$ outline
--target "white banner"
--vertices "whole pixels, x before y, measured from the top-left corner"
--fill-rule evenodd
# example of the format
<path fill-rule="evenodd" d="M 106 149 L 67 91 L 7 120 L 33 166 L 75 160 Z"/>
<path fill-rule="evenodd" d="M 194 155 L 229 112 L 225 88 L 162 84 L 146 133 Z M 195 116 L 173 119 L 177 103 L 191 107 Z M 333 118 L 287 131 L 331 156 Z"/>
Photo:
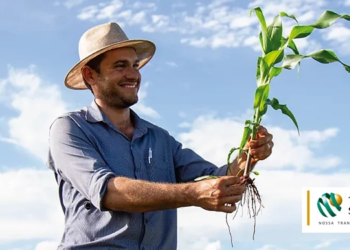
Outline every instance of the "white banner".
<path fill-rule="evenodd" d="M 318 188 L 310 187 L 308 188 L 303 188 L 302 193 L 302 233 L 350 233 L 350 187 L 336 187 Z"/>

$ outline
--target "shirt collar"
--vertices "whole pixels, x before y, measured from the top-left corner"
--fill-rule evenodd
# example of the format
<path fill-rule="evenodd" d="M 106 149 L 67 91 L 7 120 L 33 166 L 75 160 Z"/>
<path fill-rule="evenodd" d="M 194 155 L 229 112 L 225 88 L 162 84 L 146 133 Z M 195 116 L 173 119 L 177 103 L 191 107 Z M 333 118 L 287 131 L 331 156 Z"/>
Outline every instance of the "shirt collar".
<path fill-rule="evenodd" d="M 85 117 L 87 121 L 94 123 L 100 122 L 104 122 L 108 124 L 110 124 L 109 120 L 106 116 L 100 109 L 96 103 L 94 99 L 89 107 L 87 107 L 87 111 Z M 147 131 L 147 127 L 144 121 L 131 109 L 130 108 L 130 113 L 135 129 L 140 130 L 144 135 Z"/>

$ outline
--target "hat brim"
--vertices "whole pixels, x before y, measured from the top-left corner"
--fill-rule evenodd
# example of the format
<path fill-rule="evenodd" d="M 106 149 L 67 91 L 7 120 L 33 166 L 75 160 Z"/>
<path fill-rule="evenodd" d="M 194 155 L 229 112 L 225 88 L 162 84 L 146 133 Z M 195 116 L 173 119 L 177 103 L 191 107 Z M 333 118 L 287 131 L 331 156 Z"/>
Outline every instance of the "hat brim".
<path fill-rule="evenodd" d="M 152 58 L 154 54 L 156 49 L 155 44 L 147 40 L 126 40 L 128 41 L 119 42 L 105 47 L 93 53 L 76 64 L 67 74 L 65 78 L 64 83 L 67 88 L 78 90 L 82 90 L 87 89 L 87 87 L 84 82 L 81 72 L 81 68 L 86 65 L 86 63 L 97 56 L 110 50 L 126 47 L 131 47 L 135 49 L 138 59 L 140 60 L 139 65 L 139 69 L 146 65 L 151 58 Z"/>

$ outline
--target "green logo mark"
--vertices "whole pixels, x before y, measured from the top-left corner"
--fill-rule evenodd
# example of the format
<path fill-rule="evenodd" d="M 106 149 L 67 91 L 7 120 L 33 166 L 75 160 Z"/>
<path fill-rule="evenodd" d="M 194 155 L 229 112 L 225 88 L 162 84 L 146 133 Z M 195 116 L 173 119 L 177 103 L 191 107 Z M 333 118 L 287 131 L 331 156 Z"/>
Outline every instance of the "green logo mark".
<path fill-rule="evenodd" d="M 324 193 L 320 199 L 319 197 L 317 204 L 319 212 L 325 217 L 328 217 L 324 211 L 323 212 L 322 206 L 324 207 L 330 216 L 335 217 L 336 215 L 331 208 L 334 207 L 339 211 L 341 211 L 341 207 L 340 206 L 342 203 L 342 198 L 340 195 L 332 193 L 328 194 L 329 193 Z"/>

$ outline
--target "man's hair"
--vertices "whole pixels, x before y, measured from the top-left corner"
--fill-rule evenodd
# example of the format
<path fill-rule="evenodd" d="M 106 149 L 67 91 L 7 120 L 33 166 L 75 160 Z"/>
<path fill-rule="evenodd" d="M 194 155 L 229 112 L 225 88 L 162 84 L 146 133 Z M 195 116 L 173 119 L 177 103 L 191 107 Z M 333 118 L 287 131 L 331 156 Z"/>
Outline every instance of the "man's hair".
<path fill-rule="evenodd" d="M 100 65 L 102 61 L 105 57 L 105 53 L 103 53 L 99 55 L 92 59 L 86 63 L 86 66 L 88 66 L 99 74 L 100 74 Z M 92 89 L 89 83 L 83 78 L 84 82 L 86 86 L 90 89 L 90 91 L 94 94 Z"/>

